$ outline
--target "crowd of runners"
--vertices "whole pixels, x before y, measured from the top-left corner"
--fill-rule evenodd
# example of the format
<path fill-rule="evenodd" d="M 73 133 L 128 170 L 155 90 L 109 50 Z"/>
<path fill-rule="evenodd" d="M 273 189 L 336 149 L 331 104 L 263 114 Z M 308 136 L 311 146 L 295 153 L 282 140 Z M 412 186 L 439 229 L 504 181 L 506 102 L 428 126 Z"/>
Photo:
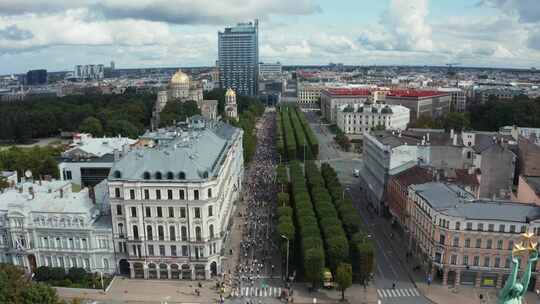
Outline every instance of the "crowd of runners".
<path fill-rule="evenodd" d="M 240 211 L 238 215 L 244 219 L 238 259 L 233 275 L 233 292 L 240 295 L 242 288 L 258 286 L 263 290 L 267 288 L 266 280 L 274 276 L 279 277 L 275 263 L 271 258 L 278 251 L 278 245 L 274 231 L 276 222 L 276 198 L 275 171 L 277 164 L 277 155 L 274 142 L 275 134 L 275 112 L 267 111 L 257 125 L 257 146 L 252 160 L 245 173 L 244 186 L 244 195 L 245 211 Z"/>

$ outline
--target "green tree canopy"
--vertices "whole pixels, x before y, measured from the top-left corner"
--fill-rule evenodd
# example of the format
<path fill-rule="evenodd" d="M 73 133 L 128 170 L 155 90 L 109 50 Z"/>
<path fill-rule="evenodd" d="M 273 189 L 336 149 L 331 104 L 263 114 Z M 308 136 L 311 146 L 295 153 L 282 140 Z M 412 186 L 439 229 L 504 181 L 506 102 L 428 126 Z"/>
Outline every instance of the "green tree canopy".
<path fill-rule="evenodd" d="M 79 131 L 82 132 L 86 133 L 90 133 L 95 137 L 99 137 L 103 136 L 103 127 L 100 120 L 94 117 L 89 117 L 85 119 L 84 119 L 80 125 L 79 127 Z"/>
<path fill-rule="evenodd" d="M 351 286 L 352 286 L 352 268 L 350 264 L 344 263 L 340 263 L 337 268 L 336 273 L 336 282 L 342 292 L 342 299 L 340 300 L 344 301 L 345 299 L 345 290 Z"/>

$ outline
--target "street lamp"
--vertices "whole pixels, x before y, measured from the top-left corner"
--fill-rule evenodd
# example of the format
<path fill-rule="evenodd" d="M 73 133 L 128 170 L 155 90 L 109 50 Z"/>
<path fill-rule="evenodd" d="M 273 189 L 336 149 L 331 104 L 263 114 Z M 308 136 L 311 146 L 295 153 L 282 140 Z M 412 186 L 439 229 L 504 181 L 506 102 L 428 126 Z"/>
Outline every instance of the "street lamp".
<path fill-rule="evenodd" d="M 286 258 L 286 280 L 288 279 L 288 275 L 289 259 L 289 237 L 288 239 L 285 235 L 281 235 L 282 238 L 286 239 L 287 243 Z"/>

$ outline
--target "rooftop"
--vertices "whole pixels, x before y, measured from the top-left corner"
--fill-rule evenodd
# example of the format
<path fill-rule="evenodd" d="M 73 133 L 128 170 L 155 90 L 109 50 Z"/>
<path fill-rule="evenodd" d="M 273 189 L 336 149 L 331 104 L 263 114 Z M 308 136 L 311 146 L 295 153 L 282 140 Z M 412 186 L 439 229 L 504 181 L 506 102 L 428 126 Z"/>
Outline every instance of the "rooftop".
<path fill-rule="evenodd" d="M 528 185 L 534 190 L 537 195 L 540 195 L 540 177 L 530 176 L 524 176 L 524 178 Z"/>
<path fill-rule="evenodd" d="M 445 92 L 426 90 L 391 90 L 387 95 L 387 97 L 395 97 L 416 98 L 424 98 L 440 96 L 444 96 L 449 95 Z"/>
<path fill-rule="evenodd" d="M 439 212 L 450 216 L 459 217 L 471 220 L 490 220 L 505 221 L 525 223 L 536 219 L 540 219 L 540 207 L 533 204 L 518 203 L 507 201 L 475 200 L 472 195 L 456 185 L 437 182 L 431 182 L 423 184 L 410 186 L 412 190 L 416 191 L 417 195 L 421 196 L 431 207 Z"/>
<path fill-rule="evenodd" d="M 109 180 L 162 180 L 185 180 L 196 181 L 206 179 L 217 174 L 218 171 L 227 151 L 231 146 L 235 138 L 241 134 L 241 130 L 223 122 L 208 121 L 200 116 L 192 117 L 189 124 L 145 133 L 141 138 L 153 143 L 147 146 L 132 150 L 116 163 L 111 170 Z"/>
<path fill-rule="evenodd" d="M 63 155 L 64 157 L 68 157 L 72 154 L 76 154 L 83 153 L 95 157 L 101 157 L 107 154 L 113 154 L 114 150 L 122 151 L 125 146 L 129 146 L 135 143 L 137 141 L 132 139 L 121 137 L 85 138 L 78 140 L 71 144 L 69 149 L 64 152 Z"/>
<path fill-rule="evenodd" d="M 372 90 L 363 88 L 330 88 L 322 90 L 327 94 L 333 96 L 364 96 L 366 97 L 371 95 Z"/>

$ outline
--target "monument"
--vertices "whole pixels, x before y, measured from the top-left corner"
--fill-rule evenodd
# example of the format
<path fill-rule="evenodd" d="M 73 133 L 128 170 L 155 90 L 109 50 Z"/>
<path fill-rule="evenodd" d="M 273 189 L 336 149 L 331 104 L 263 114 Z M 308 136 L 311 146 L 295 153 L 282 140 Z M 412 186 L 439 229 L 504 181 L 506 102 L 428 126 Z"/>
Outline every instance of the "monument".
<path fill-rule="evenodd" d="M 534 233 L 527 232 L 522 235 L 523 239 L 520 243 L 514 245 L 512 252 L 512 269 L 504 287 L 499 294 L 498 304 L 521 304 L 524 295 L 527 291 L 530 280 L 532 264 L 538 259 L 537 243 L 532 240 Z M 517 278 L 521 257 L 528 253 L 528 258 L 527 263 L 523 270 L 523 274 L 521 279 L 519 282 Z"/>

